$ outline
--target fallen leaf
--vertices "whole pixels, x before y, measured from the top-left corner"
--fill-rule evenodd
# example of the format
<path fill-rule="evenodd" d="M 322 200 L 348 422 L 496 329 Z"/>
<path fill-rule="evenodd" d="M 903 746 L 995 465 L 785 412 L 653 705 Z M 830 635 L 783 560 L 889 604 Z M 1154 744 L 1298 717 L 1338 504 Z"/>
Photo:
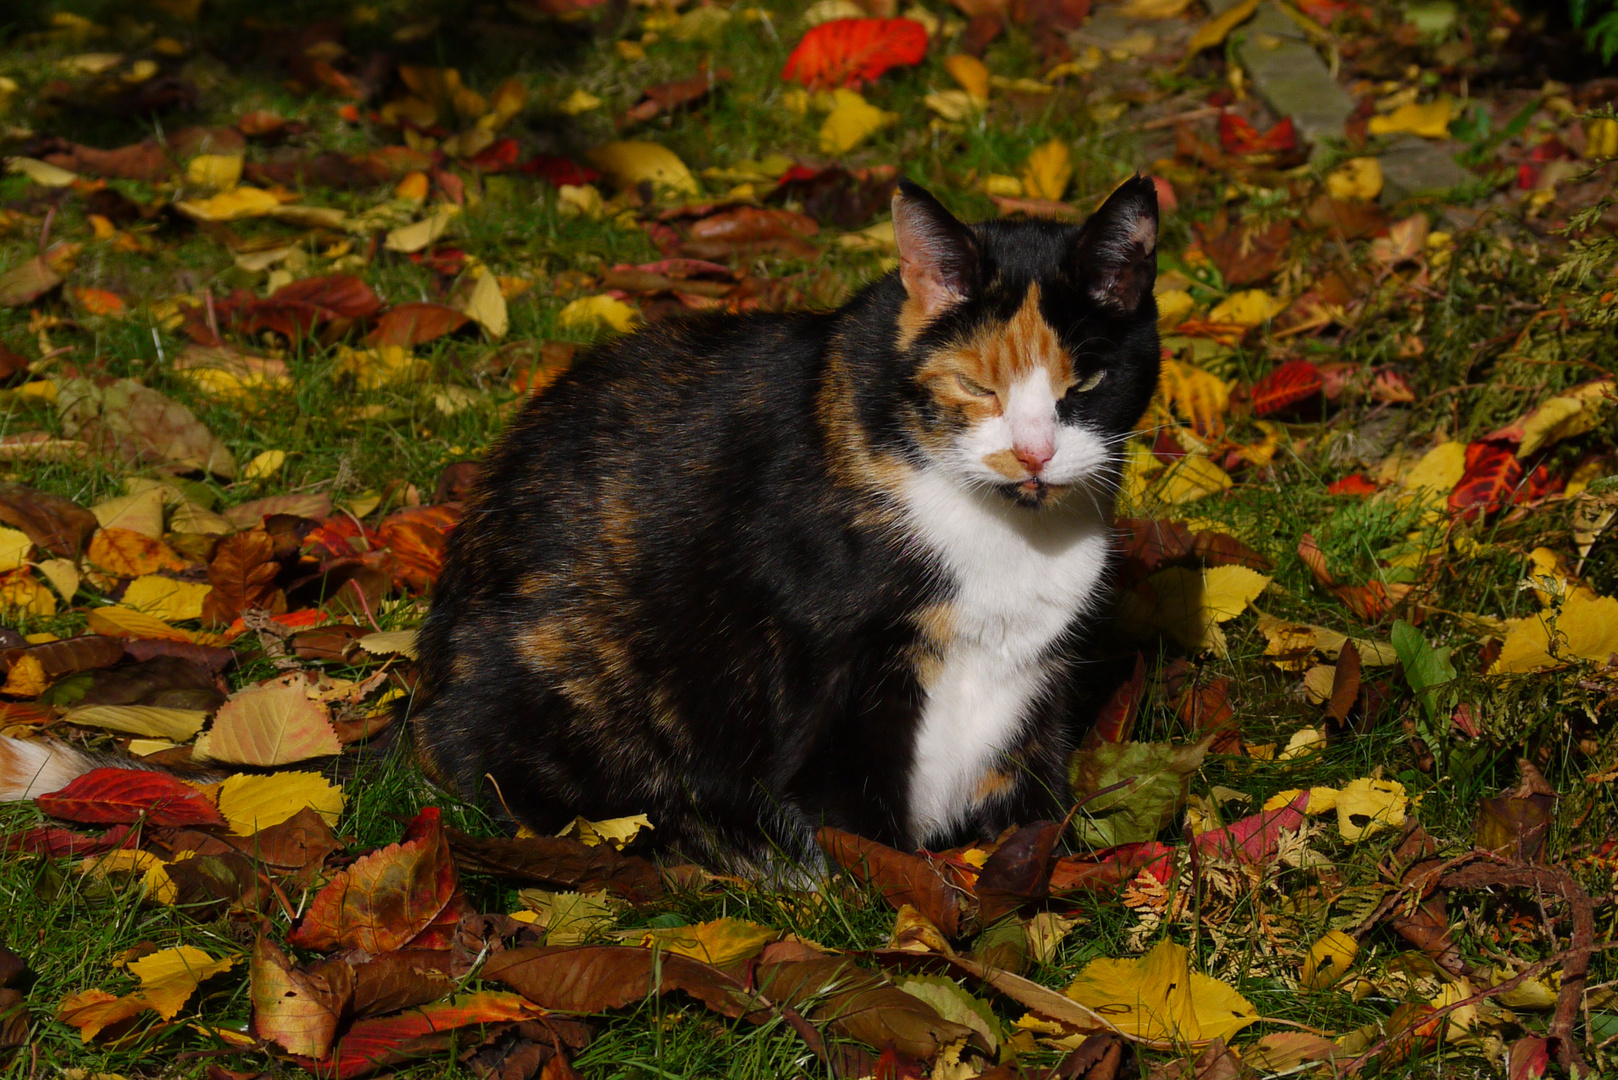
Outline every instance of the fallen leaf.
<path fill-rule="evenodd" d="M 500 992 L 483 991 L 414 1008 L 393 1016 L 375 1017 L 358 1021 L 341 1036 L 328 1059 L 320 1061 L 307 1058 L 297 1059 L 307 1070 L 331 1080 L 353 1080 L 378 1070 L 419 1058 L 442 1055 L 451 1047 L 458 1029 L 476 1025 L 494 1025 L 532 1019 L 540 1012 L 518 995 Z M 566 1074 L 552 1074 L 563 1080 Z"/>
<path fill-rule="evenodd" d="M 226 824 L 217 808 L 205 795 L 174 777 L 161 773 L 135 769 L 98 768 L 75 779 L 58 791 L 40 797 L 35 801 L 43 813 L 69 821 L 94 824 L 131 824 L 140 821 L 162 826 L 186 827 Z"/>
<path fill-rule="evenodd" d="M 170 622 L 196 619 L 201 616 L 205 599 L 211 589 L 210 585 L 187 582 L 155 574 L 148 574 L 136 578 L 126 587 L 122 602 L 131 608 Z"/>
<path fill-rule="evenodd" d="M 62 275 L 50 267 L 43 256 L 34 256 L 0 275 L 0 307 L 16 307 L 31 303 L 61 284 L 64 279 Z"/>
<path fill-rule="evenodd" d="M 1215 1039 L 1227 1039 L 1260 1018 L 1255 1008 L 1229 985 L 1191 970 L 1189 952 L 1185 947 L 1163 939 L 1146 956 L 1136 959 L 1101 958 L 1090 962 L 1065 992 L 1072 999 L 1104 1014 L 1123 1034 L 1157 1042 L 1171 1042 L 1202 1046 Z"/>
<path fill-rule="evenodd" d="M 105 1029 L 146 1011 L 154 1011 L 164 1020 L 173 1018 L 203 981 L 232 967 L 235 962 L 228 958 L 216 960 L 201 949 L 187 945 L 156 951 L 128 964 L 128 971 L 140 980 L 140 989 L 119 999 L 103 991 L 94 989 L 76 994 L 63 1001 L 57 1012 L 57 1019 L 78 1029 L 84 1042 L 88 1043 Z"/>
<path fill-rule="evenodd" d="M 325 1059 L 335 1040 L 339 1024 L 353 1002 L 355 973 L 342 959 L 318 961 L 306 968 L 295 967 L 284 951 L 260 933 L 250 961 L 250 999 L 253 1007 L 252 1028 L 258 1037 L 274 1043 L 290 1053 Z"/>
<path fill-rule="evenodd" d="M 536 837 L 511 839 L 475 838 L 450 828 L 448 835 L 454 858 L 464 868 L 522 881 L 588 891 L 607 889 L 638 904 L 660 897 L 664 892 L 662 877 L 651 861 L 618 852 L 609 845 L 588 846 L 576 840 L 559 837 Z"/>
<path fill-rule="evenodd" d="M 874 80 L 893 67 L 919 64 L 925 55 L 928 41 L 926 27 L 910 18 L 875 19 L 870 18 L 833 19 L 813 27 L 802 38 L 789 56 L 782 73 L 784 79 L 801 83 L 811 89 L 859 88 L 862 83 Z"/>
<path fill-rule="evenodd" d="M 782 931 L 731 917 L 726 917 L 694 925 L 648 931 L 639 939 L 642 946 L 696 959 L 720 967 L 726 967 L 757 956 L 766 945 L 782 936 Z"/>
<path fill-rule="evenodd" d="M 1206 738 L 1199 743 L 1179 746 L 1165 743 L 1105 744 L 1077 751 L 1070 760 L 1069 773 L 1074 796 L 1083 802 L 1072 826 L 1076 839 L 1090 847 L 1099 848 L 1152 840 L 1178 814 L 1186 799 L 1191 777 L 1200 766 L 1212 738 Z"/>
<path fill-rule="evenodd" d="M 856 880 L 877 889 L 895 910 L 907 904 L 917 910 L 950 938 L 959 933 L 964 913 L 964 891 L 946 880 L 932 861 L 923 856 L 903 853 L 876 842 L 829 827 L 821 827 L 815 839 L 829 859 Z"/>
<path fill-rule="evenodd" d="M 187 742 L 198 734 L 208 715 L 207 711 L 140 705 L 97 705 L 74 709 L 63 717 L 69 723 L 129 734 L 167 739 L 178 743 Z"/>
<path fill-rule="evenodd" d="M 1073 170 L 1071 151 L 1067 143 L 1060 140 L 1052 140 L 1039 146 L 1031 153 L 1023 171 L 1022 179 L 1025 192 L 1033 197 L 1057 201 L 1061 200 L 1072 178 Z"/>
<path fill-rule="evenodd" d="M 493 273 L 486 270 L 475 278 L 473 285 L 462 301 L 461 310 L 482 328 L 491 340 L 499 341 L 510 328 L 506 302 L 501 292 L 499 280 Z"/>
<path fill-rule="evenodd" d="M 1235 293 L 1214 307 L 1208 316 L 1209 322 L 1246 327 L 1256 327 L 1273 318 L 1286 308 L 1287 301 L 1260 290 L 1254 289 Z"/>
<path fill-rule="evenodd" d="M 202 200 L 175 202 L 175 209 L 193 219 L 206 222 L 226 222 L 270 215 L 281 206 L 281 201 L 274 193 L 248 185 L 242 185 Z"/>
<path fill-rule="evenodd" d="M 1284 117 L 1267 131 L 1260 133 L 1246 120 L 1234 112 L 1224 112 L 1219 116 L 1218 131 L 1221 145 L 1226 153 L 1237 155 L 1283 152 L 1293 150 L 1297 144 L 1296 132 L 1291 117 Z"/>
<path fill-rule="evenodd" d="M 1175 360 L 1166 360 L 1161 364 L 1160 389 L 1178 415 L 1190 423 L 1198 437 L 1205 440 L 1216 440 L 1225 430 L 1225 412 L 1229 405 L 1230 387 L 1224 380 L 1201 368 Z"/>
<path fill-rule="evenodd" d="M 22 530 L 38 545 L 56 555 L 68 559 L 78 559 L 98 523 L 93 514 L 72 501 L 17 484 L 0 484 L 0 522 Z"/>
<path fill-rule="evenodd" d="M 422 251 L 442 236 L 461 209 L 453 205 L 441 205 L 426 217 L 416 222 L 389 230 L 383 243 L 387 250 L 405 254 Z"/>
<path fill-rule="evenodd" d="M 1618 599 L 1611 597 L 1592 597 L 1580 591 L 1568 596 L 1559 611 L 1543 612 L 1507 622 L 1507 632 L 1499 655 L 1489 670 L 1490 675 L 1519 674 L 1557 667 L 1574 660 L 1586 660 L 1602 665 L 1618 650 Z"/>
<path fill-rule="evenodd" d="M 1340 834 L 1346 843 L 1353 843 L 1380 832 L 1402 827 L 1406 819 L 1407 799 L 1404 786 L 1396 781 L 1366 778 L 1352 780 L 1338 791 L 1335 806 Z"/>
<path fill-rule="evenodd" d="M 943 62 L 945 69 L 963 90 L 975 101 L 984 102 L 988 101 L 990 90 L 990 71 L 980 58 L 964 54 L 955 54 L 945 58 Z"/>
<path fill-rule="evenodd" d="M 92 538 L 86 554 L 90 562 L 108 573 L 121 577 L 138 578 L 164 571 L 183 571 L 191 568 L 171 547 L 159 539 L 120 527 L 101 528 Z"/>
<path fill-rule="evenodd" d="M 456 874 L 437 807 L 427 807 L 410 824 L 402 841 L 361 857 L 313 897 L 300 924 L 288 940 L 301 947 L 319 949 L 360 948 L 373 955 L 399 948 L 427 927 L 447 905 L 456 888 Z"/>
<path fill-rule="evenodd" d="M 229 480 L 237 474 L 234 456 L 186 407 L 132 379 L 119 379 L 103 387 L 84 379 L 72 379 L 61 385 L 57 406 L 65 434 L 84 438 L 96 449 L 118 455 L 133 464 L 166 464 L 207 471 Z"/>
<path fill-rule="evenodd" d="M 1447 96 L 1442 96 L 1426 104 L 1405 104 L 1386 115 L 1372 116 L 1368 122 L 1367 131 L 1374 136 L 1406 133 L 1433 139 L 1447 138 L 1450 124 L 1455 114 L 1455 102 Z"/>
<path fill-rule="evenodd" d="M 1307 360 L 1292 360 L 1284 363 L 1271 370 L 1252 387 L 1251 398 L 1255 415 L 1266 416 L 1305 401 L 1320 393 L 1323 383 L 1320 369 Z"/>
<path fill-rule="evenodd" d="M 1327 174 L 1326 181 L 1328 193 L 1335 199 L 1374 200 L 1381 192 L 1384 181 L 1383 173 L 1379 159 L 1372 157 L 1360 157 L 1347 160 Z"/>
<path fill-rule="evenodd" d="M 883 110 L 871 104 L 855 90 L 840 89 L 833 91 L 835 104 L 819 130 L 819 145 L 822 152 L 835 155 L 847 153 L 874 134 L 898 122 L 900 114 Z"/>
<path fill-rule="evenodd" d="M 564 330 L 588 333 L 603 325 L 618 333 L 630 333 L 636 328 L 640 317 L 636 309 L 623 301 L 608 295 L 594 295 L 575 299 L 563 307 L 557 316 L 558 326 Z"/>
<path fill-rule="evenodd" d="M 330 710 L 324 703 L 308 699 L 302 674 L 296 674 L 265 684 L 244 689 L 231 696 L 216 714 L 211 729 L 198 738 L 193 751 L 194 760 L 266 767 L 294 763 L 316 757 L 337 755 L 343 750 L 330 723 Z"/>
<path fill-rule="evenodd" d="M 378 319 L 376 327 L 366 339 L 368 345 L 394 345 L 408 347 L 432 341 L 458 330 L 470 320 L 468 315 L 446 305 L 427 302 L 409 302 L 392 307 Z M 244 478 L 255 478 L 244 473 Z"/>
<path fill-rule="evenodd" d="M 277 615 L 287 609 L 285 594 L 275 585 L 281 566 L 275 558 L 274 540 L 259 527 L 227 537 L 221 541 L 209 566 L 208 575 L 211 590 L 205 598 L 201 615 L 208 624 L 228 624 L 248 610 L 261 610 Z"/>
<path fill-rule="evenodd" d="M 593 150 L 587 155 L 590 161 L 622 187 L 633 187 L 643 182 L 650 183 L 654 189 L 677 195 L 700 195 L 700 186 L 683 161 L 669 149 L 659 144 L 642 141 L 621 141 L 608 143 Z"/>
<path fill-rule="evenodd" d="M 1200 52 L 1220 45 L 1234 28 L 1252 17 L 1257 8 L 1257 0 L 1242 0 L 1199 26 L 1188 43 L 1180 65 L 1182 69 Z"/>
<path fill-rule="evenodd" d="M 345 802 L 344 791 L 317 773 L 298 771 L 282 771 L 263 775 L 236 774 L 225 779 L 218 788 L 218 809 L 234 836 L 249 836 L 288 821 L 308 808 L 318 813 L 328 825 L 335 826 Z"/>
<path fill-rule="evenodd" d="M 1448 496 L 1448 507 L 1464 518 L 1492 512 L 1515 500 L 1526 479 L 1522 465 L 1510 448 L 1480 441 L 1466 445 L 1464 472 Z"/>
<path fill-rule="evenodd" d="M 156 617 L 133 609 L 116 606 L 93 608 L 87 616 L 88 627 L 94 633 L 122 638 L 167 640 L 173 642 L 194 643 L 194 635 L 187 631 L 173 627 Z"/>
<path fill-rule="evenodd" d="M 582 817 L 577 817 L 555 835 L 562 837 L 573 838 L 589 846 L 605 843 L 620 851 L 635 840 L 642 830 L 651 830 L 654 826 L 645 814 L 595 821 L 590 821 Z M 369 651 L 374 651 L 376 642 L 367 647 L 366 641 L 383 635 L 371 635 L 359 643 Z"/>

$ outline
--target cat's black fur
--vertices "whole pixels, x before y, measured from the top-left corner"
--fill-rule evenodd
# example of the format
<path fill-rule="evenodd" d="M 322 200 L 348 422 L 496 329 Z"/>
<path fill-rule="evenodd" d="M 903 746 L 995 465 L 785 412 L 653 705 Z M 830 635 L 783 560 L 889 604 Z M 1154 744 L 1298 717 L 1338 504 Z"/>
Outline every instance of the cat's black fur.
<path fill-rule="evenodd" d="M 1043 220 L 959 225 L 919 188 L 902 189 L 942 269 L 966 296 L 899 348 L 908 291 L 897 272 L 874 282 L 837 312 L 708 317 L 658 326 L 591 351 L 525 408 L 489 454 L 451 548 L 419 645 L 421 681 L 410 711 L 420 750 L 435 777 L 543 832 L 572 819 L 648 813 L 659 838 L 692 857 L 738 866 L 811 853 L 813 829 L 826 823 L 908 849 L 921 840 L 907 826 L 906 784 L 922 691 L 915 672 L 929 650 L 916 613 L 948 598 L 950 584 L 906 529 L 890 486 L 896 474 L 927 462 L 925 446 L 957 423 L 914 376 L 929 351 L 1010 318 L 1036 281 L 1043 313 L 1082 372 L 1107 368 L 1102 384 L 1058 408 L 1119 439 L 1140 419 L 1159 372 L 1152 252 L 1124 251 L 1128 224 L 1148 214 L 1155 239 L 1156 201 L 1150 180 L 1130 180 L 1084 228 Z M 1059 812 L 1066 791 L 1061 678 L 1006 752 L 1014 786 L 962 819 L 967 833 Z"/>

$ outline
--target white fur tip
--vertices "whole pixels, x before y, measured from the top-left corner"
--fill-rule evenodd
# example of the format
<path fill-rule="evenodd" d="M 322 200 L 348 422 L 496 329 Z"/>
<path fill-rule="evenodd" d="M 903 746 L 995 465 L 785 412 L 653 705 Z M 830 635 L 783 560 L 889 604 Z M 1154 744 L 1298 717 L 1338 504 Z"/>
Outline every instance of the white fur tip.
<path fill-rule="evenodd" d="M 0 802 L 27 800 L 59 790 L 76 778 L 92 769 L 93 765 L 79 753 L 54 740 L 40 739 L 24 740 L 0 736 Z"/>

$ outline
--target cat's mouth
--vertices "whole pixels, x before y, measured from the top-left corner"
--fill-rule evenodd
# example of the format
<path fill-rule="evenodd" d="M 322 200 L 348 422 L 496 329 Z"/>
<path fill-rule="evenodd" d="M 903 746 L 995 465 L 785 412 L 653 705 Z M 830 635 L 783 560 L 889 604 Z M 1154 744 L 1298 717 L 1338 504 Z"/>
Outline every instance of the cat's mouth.
<path fill-rule="evenodd" d="M 1052 500 L 1058 498 L 1066 492 L 1068 485 L 1050 484 L 1040 479 L 1031 477 L 1023 481 L 1007 485 L 1002 488 L 1018 505 L 1029 507 L 1039 507 Z"/>

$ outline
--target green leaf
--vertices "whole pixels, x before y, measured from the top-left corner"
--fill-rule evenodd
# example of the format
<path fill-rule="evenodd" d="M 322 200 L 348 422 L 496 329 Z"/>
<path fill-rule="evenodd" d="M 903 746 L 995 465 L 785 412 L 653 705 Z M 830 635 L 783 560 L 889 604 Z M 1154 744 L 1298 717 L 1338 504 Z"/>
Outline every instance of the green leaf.
<path fill-rule="evenodd" d="M 1213 736 L 1194 744 L 1140 743 L 1107 744 L 1076 752 L 1069 761 L 1070 777 L 1076 799 L 1086 800 L 1072 826 L 1077 840 L 1094 848 L 1151 840 L 1176 817 L 1186 801 L 1191 776 L 1198 770 Z"/>
<path fill-rule="evenodd" d="M 1413 625 L 1401 620 L 1395 623 L 1390 637 L 1404 669 L 1406 679 L 1417 698 L 1429 723 L 1436 723 L 1438 712 L 1438 690 L 1455 679 L 1456 673 L 1450 661 L 1451 647 L 1438 649 L 1431 646 Z"/>

